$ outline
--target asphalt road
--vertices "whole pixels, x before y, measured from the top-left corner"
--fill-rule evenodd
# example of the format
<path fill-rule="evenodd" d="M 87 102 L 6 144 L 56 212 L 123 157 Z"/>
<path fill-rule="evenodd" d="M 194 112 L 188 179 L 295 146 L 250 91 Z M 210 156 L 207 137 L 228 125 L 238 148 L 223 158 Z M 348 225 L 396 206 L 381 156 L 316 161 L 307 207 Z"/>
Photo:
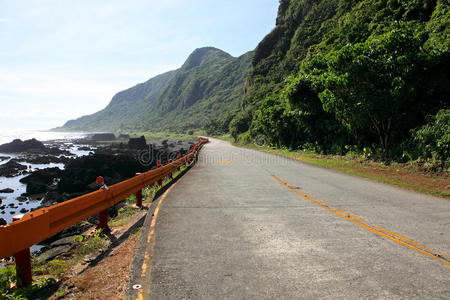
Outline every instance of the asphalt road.
<path fill-rule="evenodd" d="M 407 191 L 273 155 L 234 147 L 224 141 L 212 140 L 201 151 L 198 162 L 163 198 L 156 209 L 148 235 L 141 277 L 135 282 L 142 285 L 137 298 L 166 299 L 340 299 L 371 298 L 402 299 L 406 298 L 427 299 L 450 299 L 450 201 Z"/>

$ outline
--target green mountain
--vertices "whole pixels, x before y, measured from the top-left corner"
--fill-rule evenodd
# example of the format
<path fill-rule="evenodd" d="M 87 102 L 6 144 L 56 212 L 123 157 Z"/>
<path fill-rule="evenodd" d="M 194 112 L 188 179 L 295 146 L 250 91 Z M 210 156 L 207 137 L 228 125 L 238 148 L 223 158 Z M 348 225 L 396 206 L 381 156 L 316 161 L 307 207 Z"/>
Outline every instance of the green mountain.
<path fill-rule="evenodd" d="M 411 139 L 411 131 L 421 126 L 441 109 L 449 108 L 450 80 L 448 65 L 450 61 L 450 13 L 449 0 L 281 0 L 275 27 L 260 43 L 255 50 L 250 71 L 246 83 L 246 93 L 243 100 L 243 108 L 231 122 L 230 131 L 235 138 L 249 141 L 263 134 L 270 144 L 295 148 L 312 148 L 320 152 L 343 153 L 353 149 L 400 156 L 405 154 Z"/>
<path fill-rule="evenodd" d="M 184 131 L 188 129 L 202 129 L 210 120 L 227 122 L 239 108 L 244 92 L 244 82 L 251 64 L 252 53 L 250 52 L 236 58 L 216 48 L 207 47 L 197 49 L 191 54 L 181 68 L 159 75 L 133 87 L 116 94 L 106 108 L 96 113 L 66 122 L 60 130 L 110 131 L 117 130 L 157 130 Z"/>

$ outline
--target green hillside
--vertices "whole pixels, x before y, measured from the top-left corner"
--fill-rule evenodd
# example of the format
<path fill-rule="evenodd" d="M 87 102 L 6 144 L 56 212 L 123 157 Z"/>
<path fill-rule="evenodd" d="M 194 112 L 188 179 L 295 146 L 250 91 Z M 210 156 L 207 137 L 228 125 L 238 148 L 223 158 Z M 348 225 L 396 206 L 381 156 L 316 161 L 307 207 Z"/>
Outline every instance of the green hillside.
<path fill-rule="evenodd" d="M 250 52 L 236 58 L 218 49 L 207 47 L 195 50 L 189 57 L 180 69 L 168 72 L 116 94 L 106 108 L 96 113 L 73 120 L 68 121 L 63 127 L 57 129 L 69 130 L 106 131 L 121 130 L 142 131 L 146 130 L 159 131 L 171 131 L 182 132 L 188 129 L 202 129 L 211 120 L 228 121 L 239 108 L 244 92 L 244 84 L 250 65 L 252 53 Z"/>
<path fill-rule="evenodd" d="M 235 138 L 250 141 L 263 134 L 268 142 L 279 147 L 308 148 L 327 153 L 346 153 L 350 149 L 388 157 L 413 157 L 416 150 L 424 145 L 425 137 L 420 137 L 421 126 L 428 122 L 437 126 L 448 120 L 450 85 L 449 67 L 450 17 L 449 2 L 444 0 L 281 0 L 275 28 L 260 43 L 255 50 L 246 86 L 243 109 L 230 124 L 230 131 Z M 449 140 L 427 147 L 449 147 Z M 434 149 L 426 155 L 432 156 L 441 150 Z"/>

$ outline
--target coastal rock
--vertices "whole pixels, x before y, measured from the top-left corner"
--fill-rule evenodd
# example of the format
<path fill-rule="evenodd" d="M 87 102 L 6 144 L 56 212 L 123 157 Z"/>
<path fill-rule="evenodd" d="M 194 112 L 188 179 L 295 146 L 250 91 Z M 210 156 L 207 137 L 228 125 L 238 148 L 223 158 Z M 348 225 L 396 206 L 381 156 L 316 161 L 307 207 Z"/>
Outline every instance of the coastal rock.
<path fill-rule="evenodd" d="M 47 184 L 51 184 L 53 182 L 54 178 L 60 177 L 62 173 L 62 170 L 57 167 L 52 167 L 54 168 L 48 168 L 32 172 L 30 175 L 21 179 L 20 182 L 26 184 L 30 182 L 38 182 Z"/>
<path fill-rule="evenodd" d="M 0 161 L 8 160 L 10 157 L 8 156 L 0 156 Z"/>
<path fill-rule="evenodd" d="M 63 192 L 72 193 L 93 191 L 87 186 L 95 181 L 98 176 L 104 176 L 107 186 L 132 177 L 138 172 L 143 172 L 147 169 L 139 163 L 134 157 L 123 155 L 94 154 L 92 155 L 80 157 L 69 162 L 64 170 L 58 185 L 58 191 L 62 193 Z"/>
<path fill-rule="evenodd" d="M 14 177 L 15 176 L 20 175 L 21 171 L 25 170 L 28 168 L 27 167 L 21 164 L 20 164 L 13 160 L 11 160 L 5 164 L 1 165 L 0 166 L 0 176 L 10 177 Z"/>
<path fill-rule="evenodd" d="M 50 246 L 53 247 L 65 245 L 69 245 L 74 244 L 74 238 L 78 236 L 76 235 L 72 236 L 68 236 L 64 238 L 60 239 L 57 240 L 51 243 Z"/>
<path fill-rule="evenodd" d="M 55 247 L 43 252 L 38 256 L 38 260 L 40 261 L 44 260 L 48 261 L 52 260 L 58 256 L 59 256 L 70 250 L 72 248 L 72 244 L 65 244 L 67 245 L 63 245 Z"/>
<path fill-rule="evenodd" d="M 60 177 L 62 174 L 62 172 L 59 168 L 56 167 L 52 168 L 48 168 L 40 170 L 35 171 L 30 175 L 21 179 L 20 182 L 28 185 L 26 191 L 27 195 L 39 194 L 47 192 L 49 190 L 49 186 L 53 183 L 55 179 Z"/>
<path fill-rule="evenodd" d="M 67 228 L 56 234 L 50 237 L 39 243 L 41 245 L 47 245 L 47 247 L 53 242 L 66 237 L 70 236 L 74 236 L 82 234 L 84 232 L 93 225 L 93 224 L 86 222 L 81 222 Z M 45 247 L 44 250 L 45 252 Z"/>
<path fill-rule="evenodd" d="M 91 140 L 96 141 L 111 141 L 116 139 L 115 135 L 112 133 L 97 133 L 99 134 L 94 134 L 91 136 L 90 137 Z"/>
<path fill-rule="evenodd" d="M 14 191 L 14 190 L 10 188 L 6 188 L 1 190 L 0 189 L 0 193 L 13 193 Z"/>
<path fill-rule="evenodd" d="M 29 211 L 25 208 L 22 208 L 20 211 L 20 213 L 26 213 Z"/>
<path fill-rule="evenodd" d="M 48 189 L 47 185 L 37 182 L 31 182 L 27 184 L 26 190 L 27 194 L 32 195 L 45 193 Z"/>
<path fill-rule="evenodd" d="M 0 218 L 0 226 L 8 225 L 7 224 L 7 223 L 5 219 L 4 218 Z"/>
<path fill-rule="evenodd" d="M 49 191 L 51 192 L 47 192 L 45 196 L 41 202 L 40 208 L 44 207 L 48 207 L 62 201 L 62 197 L 61 196 L 58 192 L 54 191 Z"/>
<path fill-rule="evenodd" d="M 139 150 L 146 149 L 147 147 L 146 140 L 144 136 L 142 136 L 138 138 L 130 138 L 128 143 L 128 147 L 131 149 Z"/>
<path fill-rule="evenodd" d="M 9 143 L 4 144 L 0 145 L 0 152 L 5 153 L 16 153 L 28 151 L 33 149 L 36 150 L 45 150 L 46 147 L 45 147 L 43 143 L 33 138 L 33 139 L 23 141 L 19 139 L 16 139 Z"/>
<path fill-rule="evenodd" d="M 33 154 L 25 157 L 22 157 L 14 159 L 15 161 L 20 162 L 26 162 L 32 164 L 41 164 L 60 163 L 65 163 L 70 159 L 63 156 L 61 158 L 56 156 L 48 155 L 37 155 Z"/>
<path fill-rule="evenodd" d="M 93 149 L 91 147 L 87 146 L 82 146 L 77 148 L 79 149 L 77 150 L 84 151 L 90 151 Z"/>
<path fill-rule="evenodd" d="M 56 146 L 47 147 L 41 142 L 33 138 L 33 139 L 23 141 L 19 139 L 17 139 L 9 143 L 4 144 L 0 145 L 0 153 L 27 153 L 41 155 L 47 154 L 48 155 L 64 155 L 71 156 L 75 155 L 66 150 L 62 150 Z"/>

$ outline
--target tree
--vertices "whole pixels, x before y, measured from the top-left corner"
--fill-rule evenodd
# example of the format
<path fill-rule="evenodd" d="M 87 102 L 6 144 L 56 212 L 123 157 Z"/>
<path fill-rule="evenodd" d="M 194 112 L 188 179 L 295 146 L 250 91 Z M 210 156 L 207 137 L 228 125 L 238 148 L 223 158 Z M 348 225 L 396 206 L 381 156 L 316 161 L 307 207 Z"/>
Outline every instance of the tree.
<path fill-rule="evenodd" d="M 319 95 L 325 110 L 334 113 L 337 119 L 351 132 L 355 134 L 362 134 L 371 133 L 375 135 L 384 151 L 389 148 L 392 138 L 406 136 L 411 124 L 418 121 L 410 119 L 416 116 L 414 107 L 418 101 L 416 91 L 420 84 L 423 66 L 425 66 L 425 56 L 420 48 L 423 43 L 417 34 L 417 28 L 414 23 L 404 22 L 395 22 L 386 33 L 379 35 L 374 34 L 363 43 L 350 44 L 337 51 L 332 52 L 326 56 L 327 64 L 327 70 L 318 77 L 324 89 Z"/>

